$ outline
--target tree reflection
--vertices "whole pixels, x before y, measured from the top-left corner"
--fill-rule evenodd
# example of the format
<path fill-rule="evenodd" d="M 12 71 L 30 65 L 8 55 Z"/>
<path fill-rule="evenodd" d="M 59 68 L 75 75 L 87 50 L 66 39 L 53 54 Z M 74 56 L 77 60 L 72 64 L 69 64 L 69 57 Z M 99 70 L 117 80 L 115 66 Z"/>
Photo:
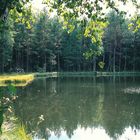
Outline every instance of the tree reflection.
<path fill-rule="evenodd" d="M 124 82 L 124 78 L 115 78 L 115 80 L 111 78 L 62 78 L 60 79 L 46 79 L 46 81 L 40 79 L 33 82 L 32 85 L 27 87 L 22 91 L 25 94 L 21 94 L 14 105 L 16 111 L 15 112 L 18 117 L 26 125 L 29 132 L 31 132 L 38 137 L 48 139 L 50 136 L 51 132 L 53 132 L 59 137 L 62 131 L 66 131 L 67 134 L 70 138 L 74 133 L 74 132 L 78 127 L 87 128 L 92 128 L 103 127 L 108 135 L 113 138 L 116 139 L 125 132 L 125 128 L 130 127 L 138 129 L 140 128 L 140 114 L 139 110 L 140 104 L 140 95 L 136 95 L 124 94 L 121 90 L 133 84 L 131 78 L 129 78 Z M 39 117 L 41 114 L 43 117 L 43 121 L 39 123 Z"/>

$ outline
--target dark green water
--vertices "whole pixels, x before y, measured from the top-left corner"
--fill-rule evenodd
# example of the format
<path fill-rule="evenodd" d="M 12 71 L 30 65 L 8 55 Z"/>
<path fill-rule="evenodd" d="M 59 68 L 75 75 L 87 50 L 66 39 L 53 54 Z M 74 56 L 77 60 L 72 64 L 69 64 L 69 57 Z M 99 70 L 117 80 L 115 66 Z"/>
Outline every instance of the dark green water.
<path fill-rule="evenodd" d="M 140 77 L 104 77 L 92 78 L 88 78 L 69 78 L 47 79 L 38 79 L 34 80 L 31 84 L 24 88 L 18 90 L 18 98 L 14 104 L 15 111 L 16 115 L 26 127 L 28 133 L 32 133 L 34 140 L 43 140 L 41 139 L 50 140 L 116 140 L 140 140 Z"/>

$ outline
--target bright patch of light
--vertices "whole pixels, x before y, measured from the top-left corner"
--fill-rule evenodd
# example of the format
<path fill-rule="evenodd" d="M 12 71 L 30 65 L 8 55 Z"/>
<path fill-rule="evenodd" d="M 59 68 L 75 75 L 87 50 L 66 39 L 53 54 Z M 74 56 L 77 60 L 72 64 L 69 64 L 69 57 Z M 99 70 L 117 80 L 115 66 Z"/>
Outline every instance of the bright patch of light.
<path fill-rule="evenodd" d="M 122 136 L 121 136 L 119 140 L 140 140 L 140 130 L 137 129 L 133 130 L 131 130 L 133 129 L 129 127 L 129 129 L 128 127 Z"/>
<path fill-rule="evenodd" d="M 62 131 L 64 132 L 62 132 L 60 137 L 55 136 L 55 135 L 56 134 L 52 133 L 50 138 L 48 139 L 51 140 L 110 140 L 109 136 L 106 134 L 104 129 L 97 129 L 99 128 L 93 129 L 88 128 L 86 129 L 82 128 L 78 128 L 75 132 L 74 130 L 74 134 L 70 139 L 67 135 L 66 132 Z"/>
<path fill-rule="evenodd" d="M 42 0 L 32 0 L 31 5 L 32 3 L 32 8 L 34 12 L 34 13 L 38 13 L 45 9 L 45 11 L 49 12 L 46 14 L 48 14 L 50 18 L 52 18 L 56 15 L 57 15 L 56 11 L 53 11 L 51 14 L 48 10 L 47 5 L 42 3 L 44 1 Z"/>
<path fill-rule="evenodd" d="M 36 10 L 42 11 L 40 10 L 42 10 L 47 6 L 41 2 L 44 0 L 32 0 L 32 3 L 31 1 L 33 9 Z"/>
<path fill-rule="evenodd" d="M 119 10 L 124 11 L 127 13 L 127 16 L 130 16 L 128 15 L 133 16 L 135 14 L 136 14 L 140 13 L 140 10 L 136 9 L 131 0 L 129 0 L 126 4 L 125 6 L 122 2 L 118 2 L 117 5 L 119 8 Z M 137 0 L 137 3 L 140 4 L 140 0 Z"/>
<path fill-rule="evenodd" d="M 110 137 L 103 128 L 92 128 L 94 129 L 88 128 L 87 129 L 81 128 L 77 128 L 79 129 L 75 130 L 73 135 L 70 139 L 67 135 L 65 131 L 62 131 L 60 136 L 58 138 L 52 131 L 51 136 L 49 139 L 50 140 L 112 140 L 114 139 Z M 140 130 L 137 129 L 133 130 L 131 129 L 133 128 L 128 127 L 127 129 L 126 127 L 124 134 L 123 134 L 116 139 L 119 140 L 139 140 L 140 138 Z"/>

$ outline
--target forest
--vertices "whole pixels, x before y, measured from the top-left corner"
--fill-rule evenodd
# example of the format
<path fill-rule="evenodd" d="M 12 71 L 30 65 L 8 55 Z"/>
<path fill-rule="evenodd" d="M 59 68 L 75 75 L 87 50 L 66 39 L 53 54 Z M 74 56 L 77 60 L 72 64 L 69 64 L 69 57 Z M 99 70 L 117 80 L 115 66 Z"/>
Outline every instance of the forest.
<path fill-rule="evenodd" d="M 50 17 L 49 12 L 45 8 L 40 12 L 37 13 L 33 12 L 31 5 L 23 7 L 22 12 L 19 13 L 16 9 L 12 9 L 4 22 L 1 18 L 0 23 L 0 73 L 25 72 L 42 72 L 59 71 L 57 72 L 69 71 L 73 72 L 80 71 L 105 71 L 109 72 L 132 71 L 140 71 L 140 31 L 139 27 L 140 21 L 139 16 L 136 12 L 133 16 L 128 17 L 125 12 L 118 12 L 113 9 L 111 10 L 105 15 L 104 20 L 96 19 L 94 21 L 90 20 L 79 20 L 70 17 L 68 20 L 64 20 L 60 19 L 58 15 Z"/>

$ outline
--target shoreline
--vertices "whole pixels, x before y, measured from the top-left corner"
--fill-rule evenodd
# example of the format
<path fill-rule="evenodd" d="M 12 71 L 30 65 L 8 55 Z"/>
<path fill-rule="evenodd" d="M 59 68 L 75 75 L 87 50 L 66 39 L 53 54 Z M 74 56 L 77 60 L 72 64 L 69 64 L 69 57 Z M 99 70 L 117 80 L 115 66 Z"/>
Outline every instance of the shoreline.
<path fill-rule="evenodd" d="M 107 76 L 140 76 L 140 72 L 114 72 L 116 73 L 112 72 L 48 72 L 44 73 L 34 73 L 35 78 L 38 77 L 43 77 L 50 78 L 57 77 L 55 78 L 60 77 L 92 77 Z"/>
<path fill-rule="evenodd" d="M 31 76 L 31 75 L 35 77 L 35 78 L 38 77 L 53 77 L 68 76 L 140 76 L 140 72 L 115 72 L 116 73 L 112 72 L 106 72 L 102 71 L 104 72 L 96 71 L 90 71 L 88 72 L 41 72 L 25 73 L 8 73 L 0 74 L 0 79 L 4 79 L 5 77 L 5 79 L 9 78 L 7 79 L 11 78 L 13 79 L 14 77 L 14 80 L 17 76 L 18 78 L 20 77 L 27 76 Z"/>
<path fill-rule="evenodd" d="M 68 77 L 137 77 L 135 76 L 139 77 L 140 76 L 140 72 L 114 72 L 116 73 L 112 72 L 47 72 L 43 73 L 14 73 L 10 74 L 6 73 L 2 75 L 0 75 L 0 86 L 7 86 L 7 85 L 12 83 L 13 85 L 18 86 L 25 86 L 27 85 L 35 79 L 38 78 L 51 78 Z"/>

